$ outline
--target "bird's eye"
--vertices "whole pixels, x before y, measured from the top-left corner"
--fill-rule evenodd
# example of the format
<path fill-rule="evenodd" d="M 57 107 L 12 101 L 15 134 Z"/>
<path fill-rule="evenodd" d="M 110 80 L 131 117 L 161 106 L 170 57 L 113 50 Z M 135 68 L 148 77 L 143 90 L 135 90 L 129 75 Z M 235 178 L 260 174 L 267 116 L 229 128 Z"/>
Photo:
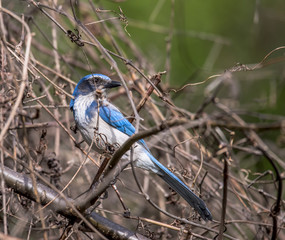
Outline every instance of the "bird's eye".
<path fill-rule="evenodd" d="M 91 84 L 96 86 L 98 83 L 98 79 L 94 77 L 93 76 L 90 80 L 90 82 Z"/>

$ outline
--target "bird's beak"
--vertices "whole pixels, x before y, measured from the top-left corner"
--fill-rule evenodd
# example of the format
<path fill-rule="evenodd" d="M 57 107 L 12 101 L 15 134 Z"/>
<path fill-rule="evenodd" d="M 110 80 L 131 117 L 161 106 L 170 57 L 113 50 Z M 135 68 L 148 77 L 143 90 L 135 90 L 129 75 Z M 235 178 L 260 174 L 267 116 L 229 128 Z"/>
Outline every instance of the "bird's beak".
<path fill-rule="evenodd" d="M 117 81 L 112 81 L 104 85 L 104 88 L 113 88 L 121 86 L 121 83 Z"/>

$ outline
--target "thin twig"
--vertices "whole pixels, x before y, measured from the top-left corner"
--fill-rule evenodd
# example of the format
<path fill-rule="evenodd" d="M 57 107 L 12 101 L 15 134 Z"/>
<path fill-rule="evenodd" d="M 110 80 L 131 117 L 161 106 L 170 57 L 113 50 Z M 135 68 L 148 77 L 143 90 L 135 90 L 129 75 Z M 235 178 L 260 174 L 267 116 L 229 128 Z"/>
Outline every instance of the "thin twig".
<path fill-rule="evenodd" d="M 1 131 L 0 136 L 0 143 L 3 139 L 3 138 L 7 131 L 11 123 L 15 116 L 17 110 L 22 100 L 22 99 L 27 82 L 28 78 L 28 67 L 30 51 L 32 36 L 28 25 L 20 18 L 12 12 L 6 9 L 1 7 L 0 10 L 8 14 L 14 18 L 22 24 L 25 28 L 27 33 L 26 40 L 26 47 L 24 61 L 23 60 L 22 79 L 21 84 L 18 92 L 18 96 L 16 101 L 4 126 Z"/>

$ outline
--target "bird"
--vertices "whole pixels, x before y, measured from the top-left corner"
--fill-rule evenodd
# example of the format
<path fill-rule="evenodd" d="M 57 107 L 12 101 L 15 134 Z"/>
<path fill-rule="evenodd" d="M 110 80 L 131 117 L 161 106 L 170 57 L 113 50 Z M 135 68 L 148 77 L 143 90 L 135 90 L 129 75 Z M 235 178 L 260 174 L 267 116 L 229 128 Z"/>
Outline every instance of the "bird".
<path fill-rule="evenodd" d="M 113 145 L 117 145 L 121 146 L 129 137 L 135 134 L 135 128 L 121 112 L 118 108 L 108 101 L 106 90 L 121 86 L 120 82 L 112 80 L 106 75 L 92 73 L 80 79 L 73 92 L 73 98 L 70 102 L 70 109 L 73 113 L 74 118 L 77 128 L 80 132 L 84 140 L 97 152 L 102 154 L 109 147 Z M 176 192 L 184 198 L 205 221 L 212 220 L 212 215 L 204 201 L 191 191 L 188 186 L 167 168 L 158 161 L 152 154 L 142 138 L 134 144 L 133 151 L 133 162 L 135 166 L 158 175 L 161 178 Z M 121 157 L 130 159 L 131 151 L 129 150 Z"/>

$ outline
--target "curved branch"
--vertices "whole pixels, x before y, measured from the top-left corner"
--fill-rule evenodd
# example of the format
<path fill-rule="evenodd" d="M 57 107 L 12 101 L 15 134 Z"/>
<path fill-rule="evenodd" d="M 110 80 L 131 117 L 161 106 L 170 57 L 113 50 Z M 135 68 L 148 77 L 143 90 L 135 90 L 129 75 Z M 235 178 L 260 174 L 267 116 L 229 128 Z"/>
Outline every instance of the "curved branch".
<path fill-rule="evenodd" d="M 130 149 L 133 144 L 139 140 L 150 136 L 158 133 L 168 128 L 176 126 L 185 124 L 189 122 L 189 120 L 185 118 L 181 118 L 179 119 L 175 118 L 170 120 L 162 122 L 161 124 L 144 131 L 138 133 L 131 136 L 114 154 L 111 159 L 109 165 L 109 170 L 116 166 L 119 161 L 124 154 Z M 195 121 L 193 121 L 193 125 L 195 125 L 198 123 Z"/>
<path fill-rule="evenodd" d="M 129 163 L 129 160 L 125 160 L 121 159 L 124 154 L 130 149 L 133 144 L 139 140 L 149 136 L 153 135 L 170 127 L 184 124 L 189 122 L 189 120 L 184 118 L 178 119 L 175 118 L 164 122 L 159 125 L 144 131 L 138 133 L 133 135 L 115 152 L 110 160 L 109 164 L 106 168 L 104 175 L 100 180 L 95 182 L 97 186 L 91 186 L 89 190 L 78 198 L 74 203 L 77 208 L 81 211 L 83 211 L 93 205 L 98 199 L 114 181 L 117 177 Z M 193 121 L 191 126 L 196 126 L 201 121 Z"/>
<path fill-rule="evenodd" d="M 141 235 L 134 232 L 130 231 L 122 226 L 115 223 L 93 212 L 94 213 L 88 214 L 86 211 L 83 215 L 99 232 L 109 239 L 126 239 L 131 240 L 140 239 L 144 240 L 149 239 Z M 74 214 L 68 206 L 74 203 L 73 199 L 66 197 L 59 197 L 57 192 L 44 185 L 40 183 L 37 183 L 37 191 L 40 196 L 40 204 L 44 205 L 52 201 L 49 207 L 58 213 L 70 219 L 75 219 L 79 221 L 82 219 Z M 33 187 L 32 179 L 26 175 L 14 171 L 6 167 L 2 169 L 0 167 L 0 174 L 3 174 L 7 187 L 12 188 L 15 192 L 28 198 L 36 202 L 35 190 L 34 192 Z M 86 231 L 90 231 L 90 229 L 85 229 Z"/>

